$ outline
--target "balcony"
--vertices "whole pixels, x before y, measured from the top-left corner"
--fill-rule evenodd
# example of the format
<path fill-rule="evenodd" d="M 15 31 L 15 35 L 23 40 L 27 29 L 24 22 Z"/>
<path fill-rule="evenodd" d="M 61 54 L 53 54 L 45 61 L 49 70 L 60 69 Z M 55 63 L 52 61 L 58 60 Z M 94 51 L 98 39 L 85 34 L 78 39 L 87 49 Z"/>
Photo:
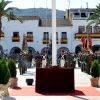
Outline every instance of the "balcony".
<path fill-rule="evenodd" d="M 56 44 L 58 44 L 58 37 L 56 40 Z"/>
<path fill-rule="evenodd" d="M 27 42 L 33 42 L 33 36 L 27 36 L 26 38 Z"/>
<path fill-rule="evenodd" d="M 20 37 L 19 36 L 17 37 L 12 36 L 12 42 L 19 42 L 20 41 Z"/>
<path fill-rule="evenodd" d="M 42 41 L 43 44 L 49 44 L 50 43 L 50 39 L 48 38 L 43 38 Z"/>
<path fill-rule="evenodd" d="M 75 38 L 81 38 L 82 36 L 87 37 L 87 33 L 75 33 Z M 89 33 L 89 34 L 91 37 L 92 38 L 100 38 L 100 33 Z"/>
<path fill-rule="evenodd" d="M 68 39 L 66 38 L 61 38 L 60 42 L 62 43 L 60 44 L 67 44 L 68 43 Z"/>
<path fill-rule="evenodd" d="M 4 37 L 4 33 L 2 31 L 0 34 L 0 37 Z"/>

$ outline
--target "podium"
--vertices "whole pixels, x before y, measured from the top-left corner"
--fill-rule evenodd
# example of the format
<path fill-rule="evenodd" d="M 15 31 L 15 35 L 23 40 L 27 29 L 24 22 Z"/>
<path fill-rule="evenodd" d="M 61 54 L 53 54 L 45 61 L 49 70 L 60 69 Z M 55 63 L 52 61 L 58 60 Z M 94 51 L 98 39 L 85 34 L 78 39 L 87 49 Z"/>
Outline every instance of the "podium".
<path fill-rule="evenodd" d="M 67 68 L 56 67 L 42 68 L 38 68 L 37 66 L 36 71 L 36 79 L 35 83 L 36 81 L 35 90 L 37 92 L 73 92 L 75 91 L 74 78 L 74 68 L 71 67 Z"/>

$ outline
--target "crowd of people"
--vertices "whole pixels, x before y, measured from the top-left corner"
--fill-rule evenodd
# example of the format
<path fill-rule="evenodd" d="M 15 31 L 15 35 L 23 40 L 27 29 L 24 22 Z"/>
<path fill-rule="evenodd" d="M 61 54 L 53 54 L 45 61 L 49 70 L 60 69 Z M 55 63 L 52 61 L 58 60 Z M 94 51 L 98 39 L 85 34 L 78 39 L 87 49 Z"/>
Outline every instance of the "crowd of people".
<path fill-rule="evenodd" d="M 52 55 L 48 55 L 46 51 L 45 50 L 41 53 L 38 52 L 40 51 L 36 51 L 35 55 L 32 55 L 32 54 L 28 52 L 29 53 L 26 53 L 22 51 L 19 52 L 21 53 L 8 53 L 8 50 L 2 51 L 1 49 L 0 54 L 0 58 L 1 60 L 3 55 L 6 59 L 7 61 L 10 58 L 14 59 L 16 62 L 17 64 L 18 62 L 18 66 L 20 73 L 20 74 L 24 74 L 25 72 L 26 70 L 27 72 L 27 68 L 31 68 L 32 66 L 32 65 L 36 67 L 47 68 L 45 67 L 52 66 Z M 74 67 L 75 69 L 76 63 L 77 61 L 78 63 L 78 67 L 80 67 L 82 72 L 87 72 L 85 73 L 90 74 L 90 69 L 92 62 L 94 59 L 98 60 L 99 63 L 100 61 L 100 50 L 97 51 L 93 53 L 94 52 L 87 51 L 83 52 L 85 51 L 81 51 L 77 54 L 68 52 L 68 51 L 63 50 L 62 49 L 60 54 L 57 54 L 57 66 L 68 68 L 66 67 Z"/>

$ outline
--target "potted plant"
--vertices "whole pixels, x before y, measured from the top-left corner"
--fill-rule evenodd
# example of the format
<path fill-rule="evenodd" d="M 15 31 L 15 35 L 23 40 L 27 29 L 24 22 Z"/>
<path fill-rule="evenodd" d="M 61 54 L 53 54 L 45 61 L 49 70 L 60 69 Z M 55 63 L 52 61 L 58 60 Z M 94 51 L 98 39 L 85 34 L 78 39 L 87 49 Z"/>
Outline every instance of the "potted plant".
<path fill-rule="evenodd" d="M 17 86 L 18 77 L 17 79 L 16 75 L 17 73 L 16 68 L 16 64 L 14 60 L 13 59 L 9 59 L 8 62 L 8 67 L 10 71 L 11 75 L 11 79 L 10 77 L 9 82 L 12 84 L 9 86 L 13 87 Z"/>
<path fill-rule="evenodd" d="M 98 81 L 100 74 L 100 65 L 98 61 L 96 60 L 95 59 L 92 63 L 92 65 L 90 69 L 90 75 L 93 77 L 90 78 L 91 82 L 91 86 L 96 87 L 98 86 Z"/>
<path fill-rule="evenodd" d="M 4 96 L 9 96 L 8 88 L 10 84 L 9 81 L 9 79 L 11 75 L 6 62 L 5 58 L 3 57 L 1 61 L 0 59 L 0 91 L 4 91 Z"/>

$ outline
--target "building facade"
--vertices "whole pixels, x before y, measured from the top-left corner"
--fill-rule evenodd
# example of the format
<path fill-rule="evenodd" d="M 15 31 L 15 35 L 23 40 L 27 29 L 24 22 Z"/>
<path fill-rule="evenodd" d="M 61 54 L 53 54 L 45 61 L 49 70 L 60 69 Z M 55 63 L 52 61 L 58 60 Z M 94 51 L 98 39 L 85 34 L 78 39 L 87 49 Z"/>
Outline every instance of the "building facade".
<path fill-rule="evenodd" d="M 68 18 L 71 22 L 73 26 L 72 31 L 72 45 L 73 49 L 72 47 L 72 52 L 78 53 L 77 52 L 82 50 L 82 42 L 81 44 L 80 39 L 82 36 L 85 36 L 86 39 L 88 34 L 89 34 L 92 40 L 92 50 L 93 52 L 99 49 L 100 49 L 100 25 L 95 28 L 94 27 L 95 24 L 92 25 L 87 28 L 86 27 L 90 21 L 87 22 L 87 19 L 93 14 L 92 11 L 93 10 L 95 9 L 84 8 L 80 8 L 82 9 L 72 9 L 66 10 L 66 18 Z"/>
<path fill-rule="evenodd" d="M 48 45 L 50 44 L 52 32 L 52 19 L 48 19 L 46 18 L 42 19 L 38 16 L 21 16 L 23 21 L 23 23 L 18 22 L 20 21 L 14 20 L 15 19 L 8 21 L 4 16 L 2 19 L 2 30 L 3 32 L 0 37 L 1 37 L 0 44 L 0 49 L 6 50 L 7 48 L 9 52 L 20 52 L 20 51 L 22 48 L 23 34 L 26 34 L 29 50 L 34 56 L 35 52 L 35 51 L 39 51 L 41 53 L 44 49 L 47 50 L 48 50 Z M 57 40 L 56 38 L 57 48 L 57 53 L 60 53 L 61 49 L 64 49 L 70 52 L 74 52 L 76 53 L 81 50 L 81 45 L 80 38 L 83 36 L 87 37 L 87 33 L 90 33 L 91 35 L 93 47 L 93 51 L 94 51 L 100 48 L 100 44 L 99 46 L 100 40 L 100 26 L 99 26 L 95 29 L 94 30 L 94 25 L 90 26 L 87 30 L 86 27 L 87 23 L 88 25 L 87 18 L 93 14 L 93 13 L 89 12 L 92 10 L 90 9 L 68 9 L 70 10 L 66 10 L 66 14 L 65 14 L 64 18 L 57 18 L 56 23 L 57 27 L 56 28 L 56 32 Z"/>

